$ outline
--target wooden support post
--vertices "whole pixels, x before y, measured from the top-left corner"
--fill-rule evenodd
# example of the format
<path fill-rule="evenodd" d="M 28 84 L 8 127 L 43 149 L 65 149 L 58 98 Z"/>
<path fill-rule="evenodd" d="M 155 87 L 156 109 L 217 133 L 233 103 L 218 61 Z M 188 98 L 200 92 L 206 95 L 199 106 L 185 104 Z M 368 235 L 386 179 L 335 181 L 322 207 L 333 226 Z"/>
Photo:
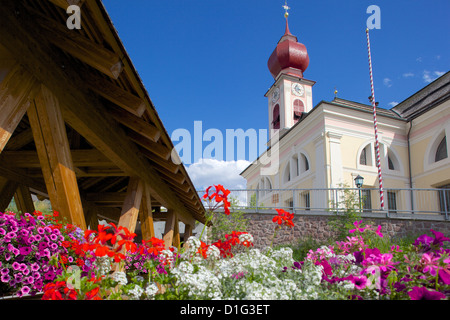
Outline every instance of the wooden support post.
<path fill-rule="evenodd" d="M 0 212 L 4 212 L 9 205 L 19 185 L 17 182 L 9 180 L 5 180 L 0 190 Z"/>
<path fill-rule="evenodd" d="M 131 177 L 128 185 L 127 192 L 123 205 L 119 222 L 119 226 L 127 228 L 130 232 L 134 232 L 136 225 L 140 207 L 143 193 L 143 184 L 140 178 L 136 177 Z"/>
<path fill-rule="evenodd" d="M 33 134 L 47 189 L 53 209 L 58 212 L 70 222 L 85 230 L 86 224 L 71 155 L 64 121 L 60 110 L 60 106 L 58 100 L 49 89 L 42 85 L 41 90 L 36 97 L 35 102 L 28 110 L 28 115 Z"/>
<path fill-rule="evenodd" d="M 33 213 L 35 210 L 34 203 L 29 189 L 27 186 L 20 184 L 18 187 L 14 196 L 15 202 L 18 210 L 22 212 L 23 213 Z"/>
<path fill-rule="evenodd" d="M 185 230 L 183 238 L 183 240 L 186 244 L 187 239 L 192 236 L 193 226 L 188 224 L 185 224 Z"/>
<path fill-rule="evenodd" d="M 142 239 L 144 240 L 148 240 L 155 236 L 154 225 L 152 210 L 152 204 L 150 192 L 149 188 L 146 184 L 144 187 L 144 194 L 141 205 L 141 209 L 139 212 L 139 216 L 141 225 Z"/>
<path fill-rule="evenodd" d="M 9 71 L 5 78 L 1 81 L 0 86 L 0 153 L 2 152 L 17 126 L 22 119 L 26 111 L 30 104 L 30 98 L 32 99 L 36 91 L 37 85 L 35 78 L 16 63 Z"/>
<path fill-rule="evenodd" d="M 175 212 L 173 210 L 169 210 L 166 214 L 165 229 L 164 233 L 163 240 L 165 243 L 165 247 L 168 248 L 173 244 L 174 233 L 176 216 Z"/>
<path fill-rule="evenodd" d="M 172 244 L 175 247 L 179 249 L 180 247 L 181 242 L 180 239 L 179 225 L 179 221 L 176 214 L 175 213 L 174 230 L 174 234 Z"/>

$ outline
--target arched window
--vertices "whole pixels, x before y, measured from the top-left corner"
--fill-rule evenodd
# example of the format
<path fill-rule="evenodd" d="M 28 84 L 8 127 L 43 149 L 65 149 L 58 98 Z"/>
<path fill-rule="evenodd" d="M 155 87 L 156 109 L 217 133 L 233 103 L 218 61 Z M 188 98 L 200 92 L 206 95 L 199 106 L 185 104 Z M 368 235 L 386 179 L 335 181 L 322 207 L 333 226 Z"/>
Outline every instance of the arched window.
<path fill-rule="evenodd" d="M 304 172 L 309 170 L 309 163 L 307 157 L 302 152 L 301 157 L 301 172 Z"/>
<path fill-rule="evenodd" d="M 284 171 L 283 178 L 283 182 L 286 183 L 290 181 L 291 181 L 291 177 L 290 162 L 288 161 Z"/>
<path fill-rule="evenodd" d="M 439 161 L 448 157 L 447 149 L 446 136 L 444 136 L 437 148 L 435 155 L 435 162 Z"/>
<path fill-rule="evenodd" d="M 301 117 L 304 111 L 304 106 L 303 102 L 299 99 L 296 99 L 293 104 L 293 115 L 294 123 L 297 123 L 298 121 Z"/>
<path fill-rule="evenodd" d="M 371 153 L 372 151 L 370 142 L 364 149 L 362 149 L 359 159 L 359 164 L 364 165 L 371 166 L 372 164 L 372 155 Z"/>
<path fill-rule="evenodd" d="M 274 106 L 273 113 L 273 122 L 272 120 L 273 129 L 279 129 L 280 127 L 280 109 L 278 104 Z"/>

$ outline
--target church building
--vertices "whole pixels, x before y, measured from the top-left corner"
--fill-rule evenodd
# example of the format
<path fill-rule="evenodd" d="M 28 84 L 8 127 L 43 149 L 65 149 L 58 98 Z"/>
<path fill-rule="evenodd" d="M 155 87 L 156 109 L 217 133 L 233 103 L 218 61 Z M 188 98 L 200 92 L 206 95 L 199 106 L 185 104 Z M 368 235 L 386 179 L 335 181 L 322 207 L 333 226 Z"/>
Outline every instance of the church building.
<path fill-rule="evenodd" d="M 275 81 L 265 95 L 268 100 L 268 128 L 272 133 L 267 150 L 240 174 L 247 180 L 247 189 L 259 190 L 248 195 L 248 201 L 256 201 L 259 206 L 310 209 L 327 209 L 339 195 L 333 188 L 356 188 L 355 177 L 364 177 L 362 188 L 365 210 L 374 212 L 381 209 L 378 168 L 376 161 L 373 106 L 338 98 L 313 105 L 313 89 L 315 81 L 305 78 L 309 57 L 306 47 L 290 32 L 286 15 L 286 30 L 268 59 L 268 68 Z M 376 108 L 379 149 L 383 187 L 384 208 L 391 212 L 450 212 L 450 191 L 434 191 L 428 189 L 450 189 L 450 160 L 448 156 L 448 141 L 446 137 L 450 135 L 450 71 L 391 109 Z M 268 165 L 259 159 L 276 154 L 279 169 L 269 173 L 263 170 Z"/>

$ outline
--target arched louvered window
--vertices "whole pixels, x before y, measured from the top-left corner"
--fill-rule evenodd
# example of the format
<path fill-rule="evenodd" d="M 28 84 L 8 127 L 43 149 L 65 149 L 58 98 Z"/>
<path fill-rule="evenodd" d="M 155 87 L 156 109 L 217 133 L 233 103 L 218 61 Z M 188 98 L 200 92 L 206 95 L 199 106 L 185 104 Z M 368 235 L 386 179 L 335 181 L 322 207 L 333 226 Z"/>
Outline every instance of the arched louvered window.
<path fill-rule="evenodd" d="M 298 99 L 297 98 L 294 102 L 293 107 L 293 113 L 294 123 L 297 123 L 298 121 L 301 117 L 304 111 L 304 105 L 302 101 Z"/>
<path fill-rule="evenodd" d="M 274 108 L 273 111 L 273 119 L 272 126 L 273 124 L 273 129 L 279 129 L 280 127 L 280 111 L 278 103 Z"/>

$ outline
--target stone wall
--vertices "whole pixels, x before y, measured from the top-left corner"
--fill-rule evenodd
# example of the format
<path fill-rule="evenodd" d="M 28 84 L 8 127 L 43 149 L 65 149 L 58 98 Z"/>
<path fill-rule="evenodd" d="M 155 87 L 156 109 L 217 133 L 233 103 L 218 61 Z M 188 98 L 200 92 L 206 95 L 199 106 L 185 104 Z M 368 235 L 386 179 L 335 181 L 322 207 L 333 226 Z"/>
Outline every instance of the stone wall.
<path fill-rule="evenodd" d="M 309 214 L 296 214 L 293 219 L 295 227 L 291 229 L 284 227 L 280 229 L 277 233 L 273 243 L 275 245 L 282 244 L 297 243 L 301 239 L 313 238 L 319 242 L 326 242 L 333 234 L 329 227 L 328 222 L 329 214 Z M 391 237 L 417 236 L 426 233 L 432 236 L 430 229 L 441 232 L 448 237 L 450 237 L 450 221 L 441 221 L 422 219 L 417 219 L 413 220 L 409 219 L 362 217 L 363 222 L 370 221 L 374 222 L 375 226 L 380 225 L 382 226 L 381 232 Z M 258 213 L 247 213 L 244 218 L 249 219 L 247 231 L 254 236 L 255 248 L 262 248 L 270 245 L 273 237 L 275 225 L 271 220 L 276 214 Z"/>

